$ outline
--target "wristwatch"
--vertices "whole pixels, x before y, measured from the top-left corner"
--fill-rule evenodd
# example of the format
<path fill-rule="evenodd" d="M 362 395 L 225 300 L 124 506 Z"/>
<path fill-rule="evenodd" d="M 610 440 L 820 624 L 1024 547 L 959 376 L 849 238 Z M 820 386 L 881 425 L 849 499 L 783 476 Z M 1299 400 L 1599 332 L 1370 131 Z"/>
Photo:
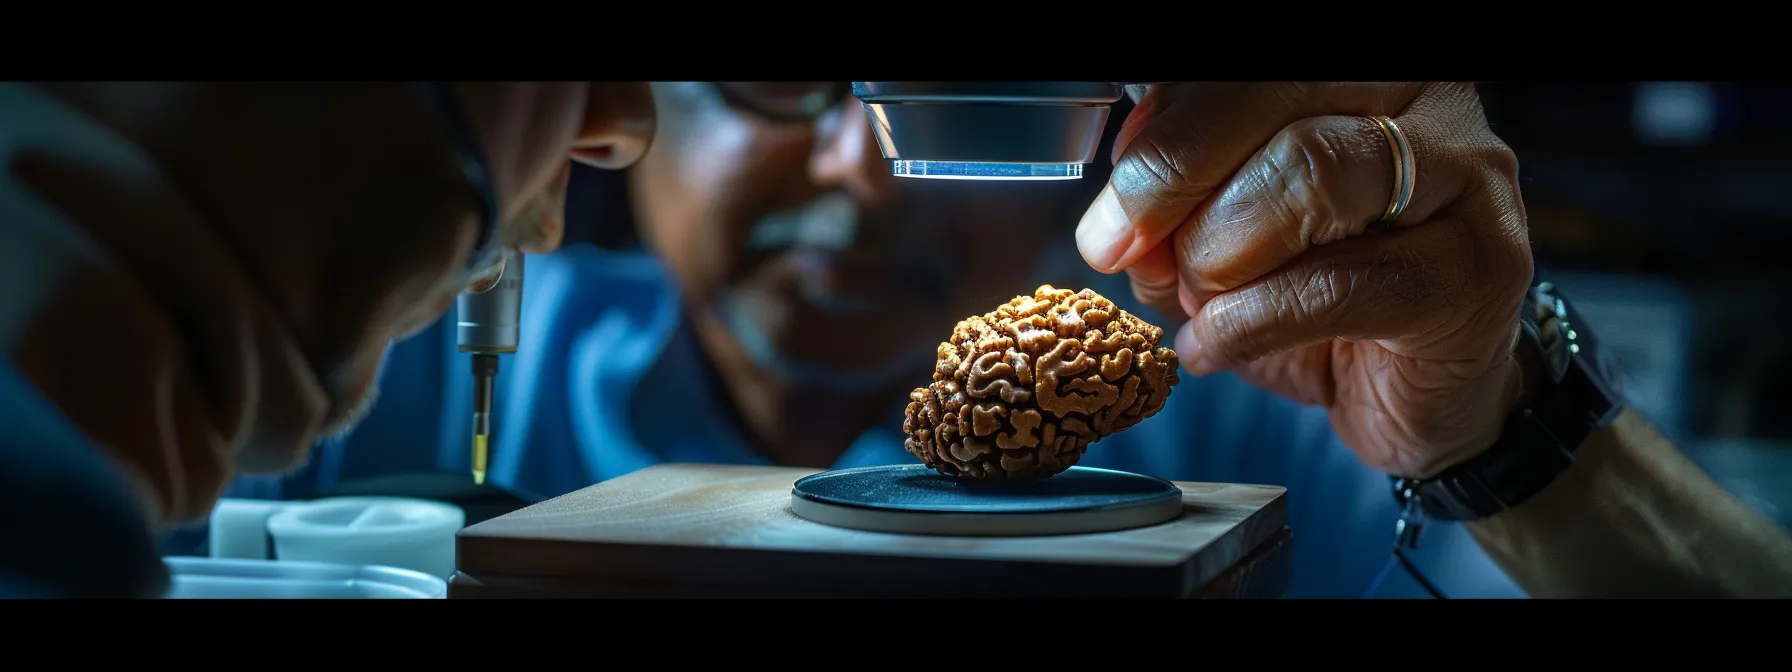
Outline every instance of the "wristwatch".
<path fill-rule="evenodd" d="M 1610 424 L 1623 407 L 1620 373 L 1598 344 L 1586 322 L 1552 283 L 1540 278 L 1533 281 L 1520 314 L 1520 357 L 1532 357 L 1539 374 L 1527 377 L 1533 386 L 1526 402 L 1507 417 L 1502 434 L 1490 449 L 1427 480 L 1394 477 L 1394 498 L 1404 508 L 1413 502 L 1424 515 L 1433 520 L 1474 521 L 1516 506 L 1542 490 L 1573 463 L 1576 452 L 1591 433 Z"/>

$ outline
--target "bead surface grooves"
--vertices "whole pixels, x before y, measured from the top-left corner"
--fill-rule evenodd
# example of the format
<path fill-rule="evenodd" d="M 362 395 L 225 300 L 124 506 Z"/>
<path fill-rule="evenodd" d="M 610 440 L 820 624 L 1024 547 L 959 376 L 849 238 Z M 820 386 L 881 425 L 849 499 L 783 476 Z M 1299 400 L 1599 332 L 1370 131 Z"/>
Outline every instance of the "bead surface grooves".
<path fill-rule="evenodd" d="M 1019 296 L 989 313 L 959 321 L 949 341 L 940 344 L 932 383 L 912 392 L 904 417 L 905 449 L 941 474 L 981 479 L 1046 479 L 1076 465 L 1090 445 L 1158 413 L 1179 380 L 1177 356 L 1172 349 L 1158 345 L 1165 332 L 1125 311 L 1091 290 L 1072 291 L 1042 284 L 1031 296 Z"/>

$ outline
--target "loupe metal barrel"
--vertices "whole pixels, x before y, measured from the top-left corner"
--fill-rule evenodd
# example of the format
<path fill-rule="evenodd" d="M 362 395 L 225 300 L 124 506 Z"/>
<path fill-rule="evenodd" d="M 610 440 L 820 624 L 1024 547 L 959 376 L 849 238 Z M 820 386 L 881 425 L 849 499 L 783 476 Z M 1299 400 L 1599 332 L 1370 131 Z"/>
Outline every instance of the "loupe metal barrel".
<path fill-rule="evenodd" d="M 894 161 L 895 174 L 913 177 L 938 177 L 950 179 L 1073 179 L 1081 176 L 1081 165 L 1095 160 L 1112 105 L 1126 94 L 1119 82 L 853 82 L 853 93 L 864 106 L 884 157 Z"/>
<path fill-rule="evenodd" d="M 463 292 L 457 299 L 458 317 L 457 336 L 460 352 L 493 353 L 515 353 L 519 342 L 524 273 L 524 254 L 507 249 L 503 272 L 498 282 L 482 292 Z"/>

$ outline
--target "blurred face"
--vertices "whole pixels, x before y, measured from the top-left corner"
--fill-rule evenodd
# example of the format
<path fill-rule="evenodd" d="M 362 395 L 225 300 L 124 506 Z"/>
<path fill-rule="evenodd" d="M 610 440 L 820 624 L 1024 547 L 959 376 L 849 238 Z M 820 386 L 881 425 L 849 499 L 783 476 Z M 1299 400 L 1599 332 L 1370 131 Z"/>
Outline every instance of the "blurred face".
<path fill-rule="evenodd" d="M 502 249 L 515 249 L 538 255 L 558 248 L 563 230 L 562 213 L 573 161 L 609 168 L 629 166 L 645 152 L 654 129 L 651 94 L 643 83 L 551 83 L 495 82 L 456 84 L 453 89 L 463 110 L 496 192 L 500 211 L 496 228 L 476 250 L 460 249 L 466 241 L 443 240 L 443 247 L 391 241 L 392 275 L 417 275 L 432 282 L 427 300 L 404 306 L 396 325 L 401 336 L 420 330 L 440 317 L 463 289 L 488 285 L 502 274 Z M 441 264 L 449 264 L 452 272 L 440 274 Z"/>
<path fill-rule="evenodd" d="M 440 318 L 460 291 L 492 275 L 498 247 L 544 253 L 560 244 L 560 210 L 571 159 L 619 169 L 644 154 L 653 130 L 652 94 L 644 83 L 492 82 L 449 84 L 432 97 L 422 85 L 363 83 L 293 85 L 289 83 L 77 83 L 50 86 L 147 147 L 206 220 L 203 226 L 178 226 L 142 216 L 121 219 L 166 228 L 144 238 L 165 249 L 131 247 L 120 254 L 142 254 L 134 262 L 213 276 L 167 284 L 193 302 L 186 314 L 247 316 L 242 323 L 185 326 L 213 361 L 206 366 L 230 385 L 259 385 L 264 391 L 220 390 L 213 396 L 234 403 L 257 402 L 241 464 L 254 472 L 290 466 L 315 433 L 343 429 L 368 406 L 388 344 Z M 470 187 L 455 152 L 468 146 L 482 154 L 500 209 L 497 229 L 485 234 L 479 195 Z M 446 140 L 442 99 L 453 100 L 465 122 L 459 149 Z M 82 212 L 84 220 L 109 221 L 115 218 Z M 219 414 L 232 420 L 245 414 L 229 408 Z"/>
<path fill-rule="evenodd" d="M 961 182 L 896 178 L 881 155 L 862 108 L 843 83 L 655 83 L 660 129 L 649 152 L 630 172 L 631 199 L 648 244 L 669 266 L 682 286 L 695 322 L 707 341 L 737 352 L 772 374 L 796 383 L 834 387 L 890 384 L 924 377 L 935 347 L 957 320 L 1028 291 L 1044 239 L 1069 233 L 1086 197 L 1079 182 Z"/>
<path fill-rule="evenodd" d="M 11 340 L 11 361 L 78 426 L 137 477 L 152 509 L 167 521 L 202 517 L 236 470 L 273 473 L 297 464 L 318 434 L 349 425 L 373 397 L 372 388 L 390 342 L 440 317 L 461 290 L 481 281 L 497 247 L 544 253 L 560 243 L 560 208 L 570 158 L 618 169 L 644 154 L 654 126 L 651 93 L 643 83 L 465 83 L 436 88 L 391 83 L 74 82 L 33 84 L 129 140 L 138 151 L 94 155 L 90 147 L 31 137 L 43 146 L 8 147 L 10 177 L 67 215 L 83 235 L 70 237 L 57 219 L 20 217 L 17 238 L 32 257 L 43 297 Z M 486 233 L 481 200 L 447 139 L 430 91 L 451 92 L 466 116 L 465 145 L 483 153 L 501 211 L 496 229 Z"/>
<path fill-rule="evenodd" d="M 627 167 L 648 148 L 655 125 L 651 94 L 645 84 L 596 82 L 464 82 L 452 86 L 496 191 L 500 213 L 497 226 L 480 249 L 472 249 L 477 236 L 415 236 L 409 239 L 365 237 L 350 243 L 381 254 L 361 256 L 371 262 L 377 255 L 379 268 L 368 267 L 351 295 L 366 301 L 354 309 L 319 317 L 325 341 L 336 341 L 319 363 L 327 388 L 337 393 L 326 429 L 342 429 L 373 403 L 375 382 L 388 344 L 424 328 L 442 316 L 463 290 L 489 284 L 499 278 L 503 248 L 541 254 L 559 247 L 563 227 L 562 213 L 572 160 L 607 168 Z"/>

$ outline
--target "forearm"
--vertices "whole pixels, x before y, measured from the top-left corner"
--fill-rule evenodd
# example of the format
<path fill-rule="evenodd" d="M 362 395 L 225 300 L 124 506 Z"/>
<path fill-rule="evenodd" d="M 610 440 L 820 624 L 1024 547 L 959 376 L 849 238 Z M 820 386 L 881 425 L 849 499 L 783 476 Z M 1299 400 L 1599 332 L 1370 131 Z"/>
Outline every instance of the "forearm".
<path fill-rule="evenodd" d="M 1533 597 L 1792 597 L 1792 535 L 1723 489 L 1634 411 L 1626 408 L 1610 426 L 1593 434 L 1577 453 L 1577 461 L 1546 489 L 1517 507 L 1466 526 L 1492 559 Z"/>

